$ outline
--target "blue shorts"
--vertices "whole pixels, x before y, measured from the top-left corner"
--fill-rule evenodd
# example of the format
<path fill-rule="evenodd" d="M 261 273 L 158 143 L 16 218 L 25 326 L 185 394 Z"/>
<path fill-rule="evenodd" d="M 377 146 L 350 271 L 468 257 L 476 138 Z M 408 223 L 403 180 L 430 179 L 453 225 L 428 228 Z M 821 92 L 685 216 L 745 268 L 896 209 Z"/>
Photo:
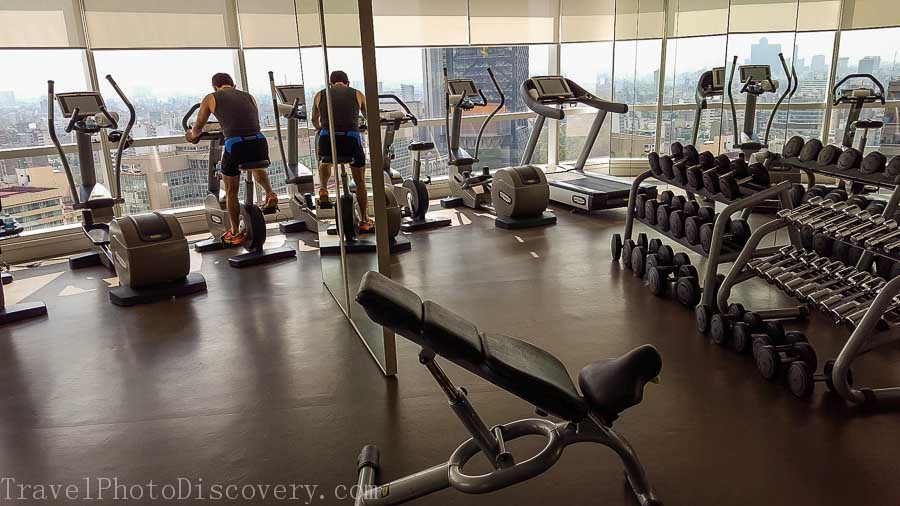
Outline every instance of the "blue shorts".
<path fill-rule="evenodd" d="M 240 176 L 239 165 L 244 163 L 269 159 L 269 150 L 266 138 L 261 133 L 257 136 L 237 137 L 228 138 L 225 142 L 222 158 L 221 170 L 223 175 L 228 176 Z"/>
<path fill-rule="evenodd" d="M 336 132 L 335 139 L 335 143 L 339 159 L 340 158 L 350 159 L 349 163 L 352 168 L 361 168 L 365 167 L 366 161 L 365 153 L 363 149 L 361 134 L 355 131 L 350 132 Z M 328 130 L 322 130 L 319 135 L 317 144 L 319 159 L 321 163 L 332 163 L 330 136 Z"/>

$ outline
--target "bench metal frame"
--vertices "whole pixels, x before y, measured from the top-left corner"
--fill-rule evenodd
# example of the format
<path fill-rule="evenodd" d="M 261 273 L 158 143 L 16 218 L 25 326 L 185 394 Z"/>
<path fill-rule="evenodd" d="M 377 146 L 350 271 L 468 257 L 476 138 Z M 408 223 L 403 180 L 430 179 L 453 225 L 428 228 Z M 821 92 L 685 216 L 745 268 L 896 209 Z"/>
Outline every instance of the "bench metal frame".
<path fill-rule="evenodd" d="M 424 348 L 418 357 L 444 392 L 452 409 L 472 437 L 463 443 L 453 452 L 448 461 L 380 486 L 374 484 L 379 465 L 378 449 L 372 445 L 364 447 L 359 459 L 356 506 L 380 506 L 401 504 L 450 487 L 467 494 L 481 494 L 496 491 L 540 475 L 552 467 L 559 459 L 567 446 L 578 443 L 596 443 L 609 447 L 619 456 L 623 463 L 627 480 L 641 506 L 658 506 L 662 504 L 652 490 L 637 455 L 626 439 L 613 430 L 600 414 L 591 413 L 581 422 L 555 422 L 544 419 L 525 419 L 488 428 L 468 400 L 465 390 L 454 385 L 434 359 L 435 353 Z M 546 437 L 546 445 L 536 455 L 517 463 L 506 447 L 506 442 L 532 434 Z M 463 470 L 468 461 L 479 453 L 483 454 L 495 469 L 482 475 L 466 475 Z"/>

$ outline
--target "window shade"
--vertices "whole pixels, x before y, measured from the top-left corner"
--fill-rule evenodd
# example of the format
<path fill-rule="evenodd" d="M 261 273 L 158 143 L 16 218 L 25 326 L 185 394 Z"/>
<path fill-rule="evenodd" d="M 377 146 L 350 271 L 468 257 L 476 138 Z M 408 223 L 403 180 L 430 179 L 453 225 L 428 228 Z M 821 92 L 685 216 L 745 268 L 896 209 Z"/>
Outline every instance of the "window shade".
<path fill-rule="evenodd" d="M 840 0 L 800 0 L 797 31 L 833 30 L 837 29 L 839 23 L 841 2 Z"/>
<path fill-rule="evenodd" d="M 238 13 L 240 24 L 242 46 L 249 48 L 294 48 L 298 46 L 297 27 L 293 0 L 238 0 Z"/>
<path fill-rule="evenodd" d="M 730 11 L 729 33 L 750 33 L 765 32 L 794 31 L 797 25 L 798 0 L 732 0 Z"/>
<path fill-rule="evenodd" d="M 617 40 L 652 39 L 662 38 L 665 25 L 665 5 L 663 0 L 618 0 L 616 7 L 615 33 Z"/>
<path fill-rule="evenodd" d="M 472 45 L 485 44 L 532 44 L 553 43 L 558 41 L 557 28 L 557 17 L 559 10 L 559 0 L 506 0 L 474 1 L 469 3 L 471 40 Z"/>
<path fill-rule="evenodd" d="M 92 46 L 98 48 L 220 48 L 238 47 L 236 24 L 229 20 L 225 0 L 155 0 L 151 2 L 123 2 L 119 0 L 85 0 L 86 17 Z"/>
<path fill-rule="evenodd" d="M 80 17 L 75 5 L 75 0 L 3 0 L 0 4 L 0 47 L 27 47 L 60 48 L 67 47 L 80 48 L 85 47 Z"/>
<path fill-rule="evenodd" d="M 844 7 L 843 24 L 843 28 L 868 28 L 900 26 L 900 6 L 898 6 L 897 0 L 845 0 Z"/>
<path fill-rule="evenodd" d="M 375 40 L 377 46 L 451 46 L 468 44 L 468 9 L 466 0 L 373 0 Z"/>
<path fill-rule="evenodd" d="M 684 37 L 726 34 L 728 30 L 729 12 L 729 0 L 670 0 L 667 32 L 669 37 Z"/>
<path fill-rule="evenodd" d="M 616 1 L 612 0 L 561 0 L 560 38 L 561 42 L 579 42 L 610 41 L 614 39 Z"/>
<path fill-rule="evenodd" d="M 325 14 L 325 25 L 328 47 L 360 47 L 359 20 L 356 0 L 324 0 Z M 296 0 L 300 31 L 300 44 L 305 47 L 322 45 L 317 0 Z"/>

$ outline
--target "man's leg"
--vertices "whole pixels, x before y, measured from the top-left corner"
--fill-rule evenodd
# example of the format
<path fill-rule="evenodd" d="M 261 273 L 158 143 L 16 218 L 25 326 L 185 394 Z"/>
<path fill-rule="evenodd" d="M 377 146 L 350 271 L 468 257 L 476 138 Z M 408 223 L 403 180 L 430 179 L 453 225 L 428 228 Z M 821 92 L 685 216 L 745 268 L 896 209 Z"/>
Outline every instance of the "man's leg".
<path fill-rule="evenodd" d="M 368 221 L 367 193 L 365 175 L 366 168 L 364 167 L 357 168 L 351 167 L 352 174 L 356 187 L 356 195 L 360 210 L 361 221 Z"/>
<path fill-rule="evenodd" d="M 241 181 L 241 175 L 231 176 L 223 175 L 222 179 L 226 194 L 226 208 L 229 215 L 231 230 L 232 234 L 236 235 L 239 231 L 238 228 L 240 220 L 240 202 L 238 197 Z"/>
<path fill-rule="evenodd" d="M 328 183 L 331 176 L 331 164 L 327 163 L 321 163 L 321 161 L 318 165 L 319 178 L 320 182 L 320 194 L 324 189 L 327 193 L 328 187 Z"/>
<path fill-rule="evenodd" d="M 273 210 L 277 210 L 278 206 L 278 198 L 271 186 L 267 169 L 259 169 L 253 171 L 253 177 L 256 183 L 263 187 L 265 194 L 265 198 L 263 206 L 264 211 Z"/>

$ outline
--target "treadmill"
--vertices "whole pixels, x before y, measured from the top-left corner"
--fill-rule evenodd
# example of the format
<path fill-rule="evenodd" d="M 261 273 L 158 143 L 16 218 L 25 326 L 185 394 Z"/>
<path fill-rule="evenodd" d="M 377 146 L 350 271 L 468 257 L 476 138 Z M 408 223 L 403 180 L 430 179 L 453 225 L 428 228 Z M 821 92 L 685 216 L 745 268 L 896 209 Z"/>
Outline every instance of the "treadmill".
<path fill-rule="evenodd" d="M 548 176 L 564 172 L 578 172 L 581 178 L 549 180 L 551 201 L 587 211 L 592 211 L 626 207 L 632 183 L 626 180 L 610 176 L 585 172 L 584 167 L 608 112 L 622 114 L 628 112 L 628 105 L 605 101 L 593 95 L 573 81 L 561 76 L 540 76 L 528 78 L 522 85 L 523 94 L 526 104 L 531 110 L 538 114 L 536 128 L 543 125 L 546 118 L 561 120 L 565 118 L 563 107 L 567 104 L 583 104 L 596 109 L 597 113 L 575 165 L 560 172 L 555 173 L 551 172 Z M 647 194 L 653 199 L 656 195 L 656 187 L 652 185 L 641 185 L 640 191 Z"/>

